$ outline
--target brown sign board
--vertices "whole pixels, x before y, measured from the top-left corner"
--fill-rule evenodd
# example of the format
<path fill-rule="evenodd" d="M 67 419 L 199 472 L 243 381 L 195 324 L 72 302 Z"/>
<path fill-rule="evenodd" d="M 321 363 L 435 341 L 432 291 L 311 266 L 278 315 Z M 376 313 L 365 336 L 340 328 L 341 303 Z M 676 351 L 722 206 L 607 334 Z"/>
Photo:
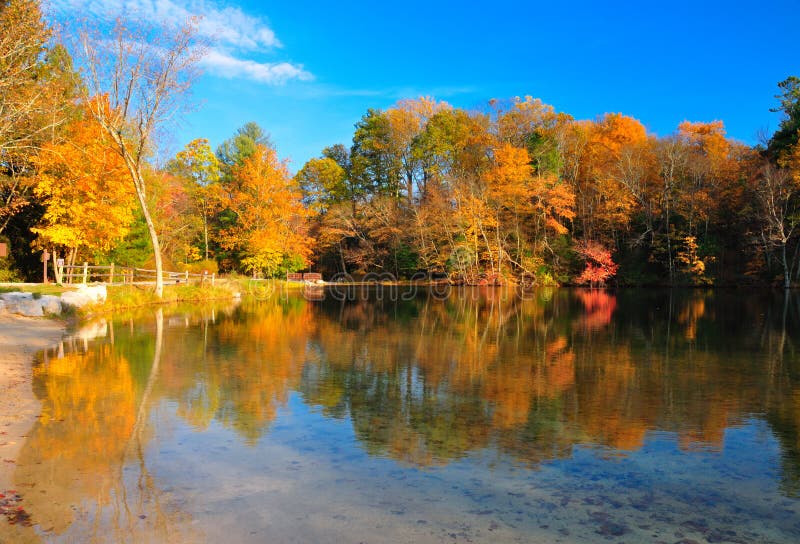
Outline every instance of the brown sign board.
<path fill-rule="evenodd" d="M 0 242 L 0 258 L 3 258 L 8 256 L 8 245 L 5 243 Z"/>

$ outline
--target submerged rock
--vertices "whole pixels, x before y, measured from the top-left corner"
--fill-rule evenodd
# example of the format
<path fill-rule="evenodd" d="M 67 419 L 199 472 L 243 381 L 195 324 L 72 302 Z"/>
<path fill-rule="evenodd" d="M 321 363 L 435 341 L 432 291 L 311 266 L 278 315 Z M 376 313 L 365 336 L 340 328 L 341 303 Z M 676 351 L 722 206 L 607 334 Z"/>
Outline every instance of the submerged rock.
<path fill-rule="evenodd" d="M 596 532 L 597 533 L 604 536 L 622 536 L 628 532 L 628 527 L 624 523 L 611 521 L 603 522 Z"/>

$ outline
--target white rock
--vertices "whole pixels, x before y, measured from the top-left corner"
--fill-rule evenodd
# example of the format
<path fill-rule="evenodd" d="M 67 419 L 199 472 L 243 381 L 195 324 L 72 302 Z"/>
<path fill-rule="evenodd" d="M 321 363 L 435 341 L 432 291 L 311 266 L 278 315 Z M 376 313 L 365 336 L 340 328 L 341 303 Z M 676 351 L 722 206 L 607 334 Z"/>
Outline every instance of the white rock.
<path fill-rule="evenodd" d="M 6 302 L 6 307 L 9 312 L 18 314 L 29 317 L 40 317 L 44 315 L 41 304 L 39 300 L 29 299 L 24 298 L 14 302 Z"/>
<path fill-rule="evenodd" d="M 13 292 L 9 293 L 4 293 L 0 294 L 0 300 L 7 302 L 16 302 L 22 300 L 33 300 L 33 293 Z"/>
<path fill-rule="evenodd" d="M 51 314 L 60 315 L 62 311 L 62 306 L 60 297 L 51 295 L 43 295 L 39 300 L 40 305 L 41 303 L 42 311 L 46 314 Z"/>
<path fill-rule="evenodd" d="M 66 291 L 61 296 L 61 300 L 62 304 L 65 304 L 76 308 L 80 308 L 89 304 L 93 301 L 86 295 L 77 291 Z"/>
<path fill-rule="evenodd" d="M 86 295 L 94 302 L 104 302 L 107 297 L 107 289 L 105 285 L 98 285 L 92 286 L 82 285 L 78 287 L 78 292 Z"/>
<path fill-rule="evenodd" d="M 0 301 L 0 313 L 4 313 L 6 309 L 5 305 L 5 301 L 1 300 Z"/>
<path fill-rule="evenodd" d="M 103 302 L 107 299 L 107 290 L 105 285 L 100 285 L 92 286 L 80 285 L 76 291 L 67 291 L 61 295 L 61 302 L 68 305 L 78 308 L 94 303 Z"/>

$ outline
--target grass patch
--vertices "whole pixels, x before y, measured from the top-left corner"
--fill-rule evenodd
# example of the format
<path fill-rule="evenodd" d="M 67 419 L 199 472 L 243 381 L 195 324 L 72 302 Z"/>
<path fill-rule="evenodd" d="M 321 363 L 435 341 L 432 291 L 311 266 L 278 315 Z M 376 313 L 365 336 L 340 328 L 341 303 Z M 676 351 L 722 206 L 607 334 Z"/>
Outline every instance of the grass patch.
<path fill-rule="evenodd" d="M 162 299 L 156 297 L 152 286 L 107 286 L 108 295 L 105 302 L 88 306 L 81 310 L 81 314 L 85 315 L 110 312 L 121 309 L 126 309 L 158 304 L 171 304 L 183 302 L 195 302 L 233 298 L 239 291 L 224 281 L 218 281 L 215 286 L 206 285 L 202 286 L 192 285 L 165 285 Z"/>
<path fill-rule="evenodd" d="M 244 277 L 240 277 L 227 280 L 235 283 L 239 292 L 246 296 L 261 300 L 269 298 L 290 292 L 295 292 L 302 291 L 306 285 L 302 282 L 289 282 L 279 279 L 271 279 L 255 280 Z"/>
<path fill-rule="evenodd" d="M 33 293 L 35 298 L 39 298 L 43 295 L 50 295 L 59 296 L 65 292 L 74 289 L 73 287 L 54 284 L 50 284 L 46 285 L 42 284 L 7 284 L 0 287 L 0 293 L 19 292 Z"/>
<path fill-rule="evenodd" d="M 120 310 L 159 305 L 182 303 L 193 303 L 216 300 L 230 300 L 238 296 L 258 300 L 268 299 L 275 296 L 301 291 L 306 285 L 301 282 L 289 282 L 279 279 L 255 280 L 240 275 L 216 279 L 214 287 L 208 284 L 203 285 L 165 284 L 162 299 L 155 297 L 153 286 L 137 285 L 107 285 L 107 300 L 103 303 L 90 305 L 77 311 L 77 317 L 114 312 Z M 34 284 L 7 284 L 0 287 L 0 292 L 30 292 L 38 299 L 43 295 L 60 295 L 67 291 L 74 290 L 78 285 Z"/>

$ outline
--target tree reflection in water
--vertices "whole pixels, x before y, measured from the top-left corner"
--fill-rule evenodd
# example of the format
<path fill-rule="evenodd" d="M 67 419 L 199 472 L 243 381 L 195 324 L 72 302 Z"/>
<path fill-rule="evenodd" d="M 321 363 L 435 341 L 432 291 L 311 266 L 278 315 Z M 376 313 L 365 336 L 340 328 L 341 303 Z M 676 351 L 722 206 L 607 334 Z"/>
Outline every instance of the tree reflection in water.
<path fill-rule="evenodd" d="M 800 318 L 797 295 L 760 293 L 751 296 L 719 291 L 655 291 L 541 290 L 526 298 L 502 289 L 463 290 L 444 300 L 422 295 L 400 302 L 369 296 L 348 300 L 307 301 L 300 297 L 281 298 L 224 309 L 157 313 L 135 321 L 114 321 L 110 334 L 86 344 L 74 340 L 45 355 L 34 371 L 34 390 L 42 402 L 42 415 L 26 444 L 16 474 L 17 485 L 36 481 L 36 493 L 29 493 L 27 507 L 40 529 L 66 535 L 77 521 L 120 535 L 142 533 L 166 542 L 192 536 L 172 530 L 188 517 L 172 490 L 162 489 L 148 467 L 148 452 L 159 445 L 152 439 L 163 412 L 171 410 L 200 433 L 215 424 L 234 431 L 246 446 L 257 446 L 294 393 L 325 417 L 351 422 L 356 438 L 367 452 L 413 467 L 442 466 L 489 448 L 528 468 L 573 456 L 576 446 L 595 447 L 615 456 L 639 450 L 653 431 L 674 432 L 683 450 L 721 450 L 726 430 L 753 418 L 766 420 L 782 444 L 782 492 L 796 496 L 800 487 L 800 363 L 795 342 Z"/>

